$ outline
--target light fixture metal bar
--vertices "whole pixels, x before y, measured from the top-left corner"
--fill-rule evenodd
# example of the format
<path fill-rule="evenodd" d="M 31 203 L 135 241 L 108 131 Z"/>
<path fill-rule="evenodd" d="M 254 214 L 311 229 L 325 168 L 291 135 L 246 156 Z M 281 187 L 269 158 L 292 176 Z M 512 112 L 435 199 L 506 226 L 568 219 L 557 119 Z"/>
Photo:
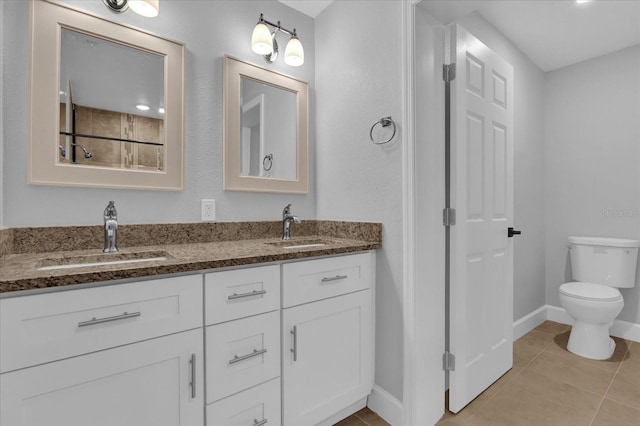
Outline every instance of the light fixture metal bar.
<path fill-rule="evenodd" d="M 276 24 L 273 23 L 264 19 L 262 12 L 260 16 L 259 22 L 270 26 L 276 29 L 276 31 L 281 31 L 289 35 L 290 36 L 296 36 L 297 38 L 297 34 L 295 29 L 292 31 L 285 28 L 281 26 L 280 21 Z"/>

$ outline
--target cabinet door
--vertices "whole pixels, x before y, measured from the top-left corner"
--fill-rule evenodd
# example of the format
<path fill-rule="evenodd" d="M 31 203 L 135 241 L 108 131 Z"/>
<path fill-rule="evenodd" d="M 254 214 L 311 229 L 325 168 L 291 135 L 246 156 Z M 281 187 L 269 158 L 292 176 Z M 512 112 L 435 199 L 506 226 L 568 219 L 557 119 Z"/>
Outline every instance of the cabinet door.
<path fill-rule="evenodd" d="M 369 290 L 359 292 L 320 301 L 283 310 L 283 425 L 288 426 L 314 425 L 368 395 L 373 387 L 373 346 L 371 306 L 371 294 Z"/>
<path fill-rule="evenodd" d="M 118 426 L 202 425 L 204 421 L 204 404 L 202 380 L 202 328 L 155 339 L 3 374 L 0 378 L 0 424 L 16 426 L 82 426 L 91 425 Z"/>

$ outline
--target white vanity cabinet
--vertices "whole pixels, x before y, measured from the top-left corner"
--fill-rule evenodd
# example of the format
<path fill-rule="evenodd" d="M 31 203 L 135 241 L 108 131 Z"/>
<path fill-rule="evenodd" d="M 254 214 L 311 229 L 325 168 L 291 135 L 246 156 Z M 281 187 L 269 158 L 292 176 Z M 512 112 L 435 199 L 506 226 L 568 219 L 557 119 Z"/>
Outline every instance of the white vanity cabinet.
<path fill-rule="evenodd" d="M 24 296 L 0 300 L 0 348 L 3 360 L 0 382 L 0 424 L 16 426 L 65 425 L 182 425 L 187 426 L 204 424 L 204 387 L 201 379 L 203 367 L 202 294 L 202 274 L 109 286 Z"/>
<path fill-rule="evenodd" d="M 208 426 L 232 426 L 279 425 L 281 408 L 280 385 L 280 265 L 263 266 L 209 273 L 205 275 L 206 388 L 207 392 L 206 421 Z"/>
<path fill-rule="evenodd" d="M 190 275 L 11 297 L 0 299 L 0 425 L 16 426 L 157 425 L 210 426 L 299 426 L 324 424 L 363 403 L 373 387 L 373 285 L 375 278 L 375 252 L 361 253 L 238 268 Z"/>
<path fill-rule="evenodd" d="M 373 283 L 375 268 L 375 258 L 373 252 L 289 263 L 282 266 L 283 280 L 282 342 L 283 364 L 282 378 L 283 388 L 283 426 L 315 425 L 356 403 L 366 397 L 373 388 L 374 371 L 373 356 L 374 351 L 373 324 Z"/>

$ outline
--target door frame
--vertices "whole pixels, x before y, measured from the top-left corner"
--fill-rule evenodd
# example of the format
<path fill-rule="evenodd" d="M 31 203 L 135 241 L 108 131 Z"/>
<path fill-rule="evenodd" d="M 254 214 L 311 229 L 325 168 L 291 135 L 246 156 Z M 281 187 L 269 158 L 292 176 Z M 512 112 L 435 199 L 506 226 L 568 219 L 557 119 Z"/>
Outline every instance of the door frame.
<path fill-rule="evenodd" d="M 420 0 L 403 0 L 402 26 L 403 106 L 403 201 L 403 401 L 402 424 L 408 426 L 419 424 L 435 424 L 444 413 L 445 373 L 442 362 L 445 346 L 445 228 L 442 223 L 442 210 L 445 202 L 444 169 L 444 82 L 438 71 L 444 62 L 444 54 L 439 58 L 434 58 L 434 76 L 427 76 L 422 81 L 416 70 L 418 63 L 415 20 Z M 433 84 L 433 98 L 418 98 L 414 92 L 431 77 Z M 426 109 L 435 111 L 433 115 L 416 119 L 416 112 Z M 431 178 L 425 188 L 420 186 L 421 178 Z M 427 126 L 427 138 L 419 133 L 421 126 Z M 425 196 L 417 196 L 426 190 Z M 440 82 L 440 90 L 435 89 Z"/>

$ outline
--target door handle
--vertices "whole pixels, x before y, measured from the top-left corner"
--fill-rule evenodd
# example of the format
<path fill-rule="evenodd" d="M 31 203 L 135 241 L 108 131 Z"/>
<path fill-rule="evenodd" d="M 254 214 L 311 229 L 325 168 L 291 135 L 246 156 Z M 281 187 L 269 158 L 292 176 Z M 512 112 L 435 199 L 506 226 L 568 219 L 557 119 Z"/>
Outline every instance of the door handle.
<path fill-rule="evenodd" d="M 125 312 L 122 314 L 109 317 L 101 318 L 95 318 L 95 317 L 90 320 L 84 321 L 78 323 L 78 327 L 84 327 L 116 321 L 137 317 L 141 316 L 141 312 L 137 312 L 129 313 Z"/>
<path fill-rule="evenodd" d="M 290 349 L 290 353 L 291 351 L 293 355 L 293 361 L 296 362 L 297 360 L 297 327 L 295 324 L 290 332 L 292 336 L 292 346 L 294 346 Z"/>
<path fill-rule="evenodd" d="M 509 227 L 508 230 L 508 237 L 511 238 L 515 235 L 520 235 L 522 232 L 518 230 L 514 230 L 514 228 L 513 227 Z"/>
<path fill-rule="evenodd" d="M 194 399 L 196 398 L 196 353 L 192 354 L 189 361 L 190 367 L 191 378 L 190 382 L 191 392 L 191 398 Z"/>
<path fill-rule="evenodd" d="M 322 284 L 323 283 L 336 281 L 346 279 L 348 278 L 348 275 L 337 275 L 333 277 L 325 277 L 321 279 Z"/>
<path fill-rule="evenodd" d="M 228 361 L 228 364 L 232 365 L 233 364 L 249 359 L 255 357 L 265 354 L 267 350 L 268 349 L 264 348 L 260 350 L 256 349 L 253 349 L 253 351 L 245 355 L 240 356 L 238 355 L 234 355 L 234 358 Z"/>
<path fill-rule="evenodd" d="M 268 292 L 265 290 L 252 290 L 254 291 L 239 294 L 235 293 L 229 296 L 228 295 L 228 300 L 232 300 L 242 298 L 266 294 Z"/>

